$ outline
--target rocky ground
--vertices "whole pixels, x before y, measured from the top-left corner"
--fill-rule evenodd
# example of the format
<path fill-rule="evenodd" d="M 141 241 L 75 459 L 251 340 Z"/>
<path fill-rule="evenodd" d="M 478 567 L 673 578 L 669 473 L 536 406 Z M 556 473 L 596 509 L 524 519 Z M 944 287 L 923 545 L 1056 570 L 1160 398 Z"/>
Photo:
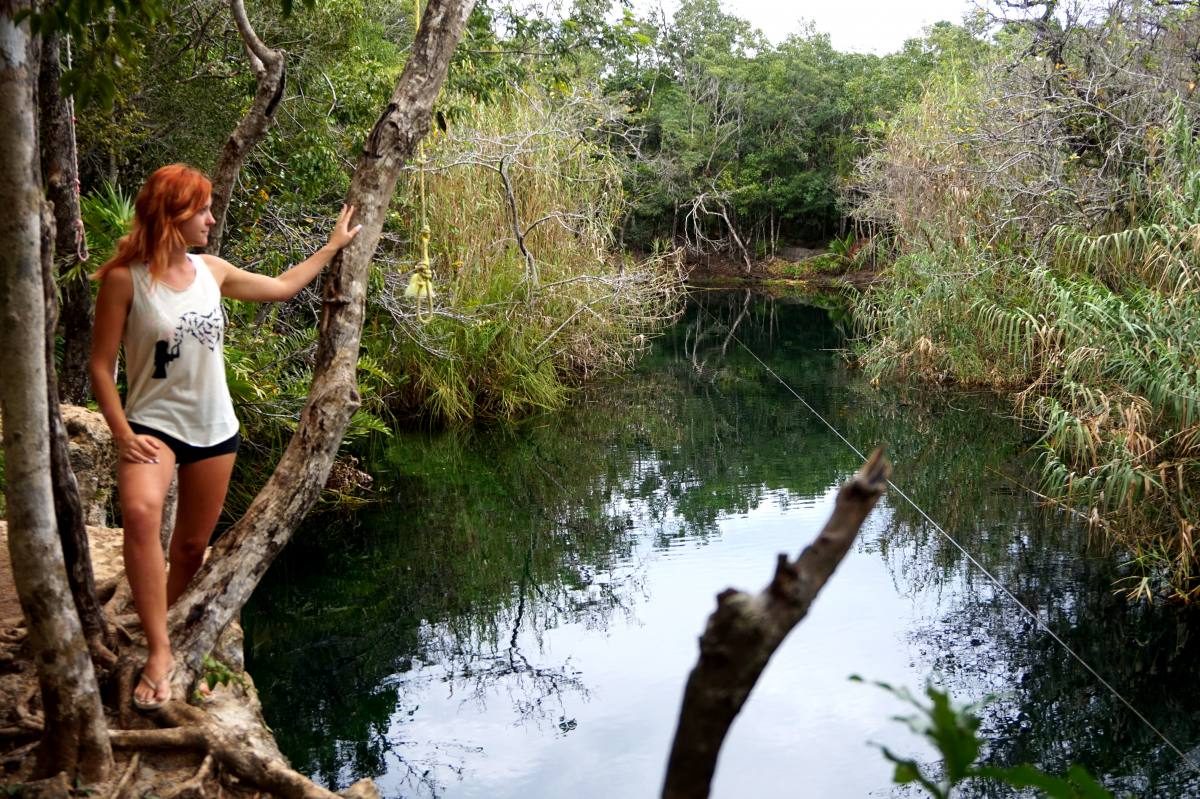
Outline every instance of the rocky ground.
<path fill-rule="evenodd" d="M 122 572 L 122 529 L 89 525 L 88 530 L 95 577 L 98 583 L 114 578 Z M 21 611 L 17 598 L 7 544 L 7 523 L 0 519 L 0 626 L 14 626 L 21 621 Z"/>

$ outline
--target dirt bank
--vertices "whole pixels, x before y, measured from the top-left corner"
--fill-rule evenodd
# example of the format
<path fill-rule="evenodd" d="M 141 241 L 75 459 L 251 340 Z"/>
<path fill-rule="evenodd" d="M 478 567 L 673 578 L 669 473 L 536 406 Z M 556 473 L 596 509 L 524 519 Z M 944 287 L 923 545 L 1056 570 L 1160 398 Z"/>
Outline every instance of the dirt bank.
<path fill-rule="evenodd" d="M 751 262 L 749 270 L 743 261 L 715 255 L 690 259 L 687 263 L 687 280 L 690 285 L 709 287 L 760 287 L 765 289 L 785 287 L 800 291 L 821 292 L 849 288 L 864 290 L 877 280 L 877 270 L 872 267 L 864 267 L 836 256 L 828 251 L 790 248 L 789 254 L 799 258 L 774 257 Z"/>

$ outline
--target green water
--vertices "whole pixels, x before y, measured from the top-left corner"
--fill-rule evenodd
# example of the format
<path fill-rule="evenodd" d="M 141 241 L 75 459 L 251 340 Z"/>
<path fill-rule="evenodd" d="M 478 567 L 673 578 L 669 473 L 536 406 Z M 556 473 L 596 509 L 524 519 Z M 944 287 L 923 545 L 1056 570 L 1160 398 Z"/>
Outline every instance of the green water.
<path fill-rule="evenodd" d="M 397 436 L 371 455 L 381 502 L 353 514 L 312 519 L 271 569 L 245 615 L 248 661 L 281 747 L 297 767 L 334 789 L 372 775 L 388 797 L 648 797 L 657 795 L 683 684 L 715 594 L 730 585 L 757 590 L 768 580 L 777 551 L 798 552 L 828 515 L 836 486 L 859 465 L 858 457 L 741 346 L 743 342 L 860 449 L 886 442 L 900 487 L 1185 752 L 1200 744 L 1200 661 L 1187 618 L 1170 609 L 1130 608 L 1111 591 L 1120 564 L 1089 549 L 1070 519 L 1041 510 L 1023 485 L 1034 481 L 1033 440 L 991 397 L 868 385 L 834 351 L 845 343 L 825 310 L 736 292 L 697 295 L 687 312 L 630 377 L 594 388 L 574 408 L 507 430 Z M 1114 788 L 1140 796 L 1200 796 L 1200 784 L 1154 734 L 1020 611 L 906 502 L 887 496 L 810 614 L 773 659 L 722 751 L 714 797 L 891 796 L 890 770 L 870 741 L 928 760 L 933 754 L 889 717 L 903 708 L 879 690 L 846 680 L 851 673 L 918 688 L 930 677 L 965 702 L 997 694 L 983 715 L 989 759 L 1005 763 L 1032 761 L 1052 770 L 1080 761 Z M 982 787 L 967 796 L 1008 796 Z"/>

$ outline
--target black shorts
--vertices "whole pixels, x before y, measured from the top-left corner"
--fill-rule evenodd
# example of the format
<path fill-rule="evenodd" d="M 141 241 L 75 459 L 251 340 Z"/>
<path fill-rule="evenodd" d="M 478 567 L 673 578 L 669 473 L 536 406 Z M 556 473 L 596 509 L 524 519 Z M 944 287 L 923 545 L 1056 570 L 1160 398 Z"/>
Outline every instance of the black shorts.
<path fill-rule="evenodd" d="M 130 426 L 135 434 L 152 436 L 161 441 L 173 452 L 178 466 L 187 465 L 202 460 L 214 457 L 237 452 L 240 442 L 240 434 L 236 432 L 233 436 L 226 440 L 210 446 L 202 447 L 191 445 L 154 429 L 131 421 Z"/>

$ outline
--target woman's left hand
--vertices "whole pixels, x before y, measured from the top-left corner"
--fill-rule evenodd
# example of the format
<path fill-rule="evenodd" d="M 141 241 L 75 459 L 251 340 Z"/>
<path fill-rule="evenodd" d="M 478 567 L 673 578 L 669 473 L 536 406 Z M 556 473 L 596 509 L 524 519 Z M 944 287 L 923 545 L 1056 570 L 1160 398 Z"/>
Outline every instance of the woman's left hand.
<path fill-rule="evenodd" d="M 362 228 L 361 224 L 350 227 L 350 221 L 354 213 L 354 206 L 343 205 L 327 245 L 336 250 L 340 250 L 352 241 Z"/>

